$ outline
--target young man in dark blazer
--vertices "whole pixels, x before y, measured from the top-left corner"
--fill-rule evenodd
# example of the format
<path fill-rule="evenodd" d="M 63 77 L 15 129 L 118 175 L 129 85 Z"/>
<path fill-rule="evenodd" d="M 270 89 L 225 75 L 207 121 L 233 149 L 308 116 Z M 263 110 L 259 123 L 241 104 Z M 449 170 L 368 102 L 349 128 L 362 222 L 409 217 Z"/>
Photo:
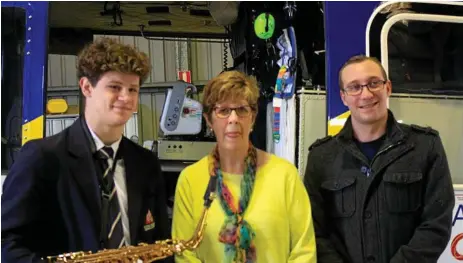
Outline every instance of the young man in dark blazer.
<path fill-rule="evenodd" d="M 85 98 L 85 114 L 70 127 L 58 134 L 47 138 L 31 141 L 24 145 L 18 158 L 7 176 L 3 186 L 1 226 L 2 236 L 2 262 L 40 262 L 42 258 L 75 251 L 94 251 L 131 245 L 136 245 L 141 242 L 151 243 L 169 238 L 169 231 L 164 180 L 161 174 L 159 162 L 154 154 L 124 137 L 123 130 L 126 123 L 137 109 L 140 86 L 147 77 L 150 71 L 149 59 L 146 55 L 129 46 L 121 44 L 112 39 L 102 38 L 87 46 L 78 56 L 78 69 L 79 85 Z"/>

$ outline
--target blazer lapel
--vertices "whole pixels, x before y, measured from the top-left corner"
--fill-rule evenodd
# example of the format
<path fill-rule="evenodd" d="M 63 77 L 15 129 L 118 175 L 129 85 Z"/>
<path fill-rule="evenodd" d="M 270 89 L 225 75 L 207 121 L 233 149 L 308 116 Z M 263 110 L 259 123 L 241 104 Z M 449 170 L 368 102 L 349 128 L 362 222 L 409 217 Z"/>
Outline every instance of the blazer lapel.
<path fill-rule="evenodd" d="M 100 230 L 100 198 L 97 175 L 91 151 L 91 142 L 83 129 L 87 127 L 83 118 L 78 118 L 70 129 L 70 134 L 68 140 L 68 150 L 70 154 L 69 159 L 70 171 L 76 182 L 84 199 L 93 218 L 96 232 Z"/>
<path fill-rule="evenodd" d="M 144 188 L 143 174 L 143 170 L 140 166 L 140 162 L 138 161 L 137 156 L 132 150 L 132 146 L 124 136 L 121 142 L 122 151 L 122 157 L 124 161 L 125 169 L 127 191 L 128 203 L 128 213 L 130 229 L 131 241 L 132 245 L 136 245 L 135 242 L 138 236 L 138 230 L 140 219 L 141 210 L 142 202 L 142 192 Z"/>

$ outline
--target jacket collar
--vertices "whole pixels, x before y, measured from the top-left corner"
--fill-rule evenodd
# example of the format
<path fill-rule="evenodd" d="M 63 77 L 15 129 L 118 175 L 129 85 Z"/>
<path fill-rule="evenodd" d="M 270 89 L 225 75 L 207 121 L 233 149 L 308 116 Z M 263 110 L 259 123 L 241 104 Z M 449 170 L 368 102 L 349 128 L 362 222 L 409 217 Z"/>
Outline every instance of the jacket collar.
<path fill-rule="evenodd" d="M 113 149 L 115 156 L 112 156 L 112 158 L 115 158 L 116 154 L 118 151 L 121 141 L 123 137 L 121 134 L 121 136 L 118 140 L 110 145 L 105 145 L 103 142 L 95 133 L 90 127 L 88 124 L 89 123 L 84 123 L 84 124 L 89 132 L 96 148 L 94 149 L 97 151 L 101 150 L 102 148 L 106 146 L 110 146 Z"/>
<path fill-rule="evenodd" d="M 402 128 L 395 118 L 391 110 L 388 109 L 388 116 L 386 130 L 386 139 L 392 143 L 402 140 L 406 137 L 406 132 Z M 342 129 L 337 136 L 341 140 L 346 142 L 354 140 L 352 123 L 351 116 L 349 116 L 345 124 Z"/>
<path fill-rule="evenodd" d="M 69 141 L 69 150 L 76 156 L 82 157 L 89 153 L 92 156 L 99 150 L 105 146 L 104 144 L 89 127 L 86 120 L 84 115 L 81 115 L 75 122 L 71 127 L 70 132 L 72 140 Z M 119 151 L 117 150 L 122 147 L 123 135 L 118 141 L 117 141 L 111 145 L 115 153 Z"/>
<path fill-rule="evenodd" d="M 70 137 L 68 141 L 68 148 L 70 152 L 74 155 L 78 157 L 86 157 L 90 154 L 91 155 L 96 152 L 96 145 L 86 124 L 85 118 L 83 115 L 78 118 L 70 128 Z"/>

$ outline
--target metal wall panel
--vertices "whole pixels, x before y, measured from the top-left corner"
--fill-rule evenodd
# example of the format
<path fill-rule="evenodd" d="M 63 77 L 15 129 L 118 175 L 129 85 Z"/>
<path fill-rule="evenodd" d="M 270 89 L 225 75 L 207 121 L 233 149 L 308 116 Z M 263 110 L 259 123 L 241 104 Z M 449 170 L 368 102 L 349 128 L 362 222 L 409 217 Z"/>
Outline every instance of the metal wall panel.
<path fill-rule="evenodd" d="M 138 123 L 138 113 L 134 113 L 132 117 L 128 120 L 124 128 L 123 134 L 128 138 L 136 142 L 141 144 L 140 140 L 139 142 Z"/>
<path fill-rule="evenodd" d="M 166 80 L 166 66 L 164 54 L 164 45 L 163 41 L 150 41 L 143 38 L 142 40 L 139 40 L 139 43 L 145 42 L 148 47 L 148 54 L 151 60 L 152 69 L 149 77 L 146 83 L 165 82 Z M 173 69 L 169 69 L 168 71 Z"/>
<path fill-rule="evenodd" d="M 297 95 L 299 107 L 298 116 L 299 127 L 298 146 L 298 170 L 302 179 L 305 173 L 306 165 L 308 154 L 308 149 L 311 144 L 319 138 L 326 136 L 326 92 L 322 91 L 310 91 L 306 90 Z"/>
<path fill-rule="evenodd" d="M 106 35 L 108 37 L 116 39 L 126 44 L 132 45 L 144 52 L 149 56 L 152 67 L 152 69 L 145 85 L 157 83 L 177 80 L 177 70 L 192 70 L 192 80 L 195 82 L 206 82 L 218 74 L 223 70 L 225 62 L 227 67 L 231 67 L 233 63 L 228 44 L 216 43 L 211 43 L 189 42 L 191 45 L 185 45 L 185 41 L 172 41 L 148 40 L 142 37 Z M 48 88 L 78 88 L 77 71 L 76 66 L 77 60 L 77 56 L 69 55 L 50 54 L 48 57 Z M 227 61 L 224 61 L 224 53 L 227 52 Z M 105 35 L 95 35 L 95 39 Z"/>
<path fill-rule="evenodd" d="M 62 115 L 58 116 L 48 115 L 46 118 L 46 136 L 48 137 L 57 134 L 73 124 L 77 117 L 76 115 Z"/>
<path fill-rule="evenodd" d="M 152 92 L 143 92 L 140 94 L 139 105 L 139 119 L 140 123 L 139 136 L 142 142 L 149 140 L 157 140 L 161 135 L 162 137 L 162 132 L 159 127 L 160 119 L 162 113 L 162 109 L 165 102 L 166 93 L 164 89 L 159 89 Z"/>
<path fill-rule="evenodd" d="M 106 37 L 117 39 L 123 43 L 135 46 L 141 51 L 145 52 L 149 56 L 152 67 L 152 69 L 148 78 L 145 83 L 145 84 L 173 81 L 177 79 L 177 72 L 176 63 L 177 57 L 175 46 L 175 41 L 168 41 L 148 40 L 142 37 L 122 36 L 107 35 Z M 50 54 L 48 57 L 48 88 L 56 88 L 71 87 L 78 88 L 77 72 L 76 65 L 78 56 Z M 95 35 L 94 38 L 100 37 L 102 35 Z"/>
<path fill-rule="evenodd" d="M 214 77 L 224 70 L 224 53 L 226 50 L 228 54 L 226 64 L 228 68 L 233 66 L 233 59 L 230 53 L 228 42 L 227 44 L 219 43 L 209 43 L 191 42 L 191 60 L 192 82 L 197 83 L 206 82 Z"/>
<path fill-rule="evenodd" d="M 77 56 L 69 55 L 63 55 L 49 54 L 48 57 L 48 81 L 47 85 L 48 89 L 68 87 L 78 88 L 77 71 L 76 66 Z"/>
<path fill-rule="evenodd" d="M 78 117 L 78 115 L 66 114 L 68 115 L 47 115 L 46 120 L 46 137 L 51 136 L 56 134 L 62 131 L 73 124 Z M 138 117 L 136 112 L 133 115 L 126 124 L 124 128 L 123 134 L 129 139 L 133 139 L 138 142 Z"/>

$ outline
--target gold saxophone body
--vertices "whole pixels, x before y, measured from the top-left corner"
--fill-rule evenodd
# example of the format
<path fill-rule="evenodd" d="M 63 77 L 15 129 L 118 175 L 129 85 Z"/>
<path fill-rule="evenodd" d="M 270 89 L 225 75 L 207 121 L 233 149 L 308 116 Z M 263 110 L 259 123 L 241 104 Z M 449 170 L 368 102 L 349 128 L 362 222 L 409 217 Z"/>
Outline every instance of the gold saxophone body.
<path fill-rule="evenodd" d="M 82 251 L 63 254 L 56 256 L 50 256 L 46 258 L 46 261 L 50 263 L 127 263 L 152 262 L 167 258 L 176 254 L 180 254 L 186 250 L 193 250 L 198 247 L 202 240 L 206 224 L 207 215 L 210 205 L 215 197 L 215 186 L 216 178 L 215 176 L 211 176 L 208 189 L 204 197 L 205 205 L 199 222 L 192 237 L 188 241 L 170 239 L 166 240 L 158 241 L 153 244 L 140 243 L 136 246 L 128 246 L 117 249 L 106 249 L 95 252 L 96 253 Z"/>

